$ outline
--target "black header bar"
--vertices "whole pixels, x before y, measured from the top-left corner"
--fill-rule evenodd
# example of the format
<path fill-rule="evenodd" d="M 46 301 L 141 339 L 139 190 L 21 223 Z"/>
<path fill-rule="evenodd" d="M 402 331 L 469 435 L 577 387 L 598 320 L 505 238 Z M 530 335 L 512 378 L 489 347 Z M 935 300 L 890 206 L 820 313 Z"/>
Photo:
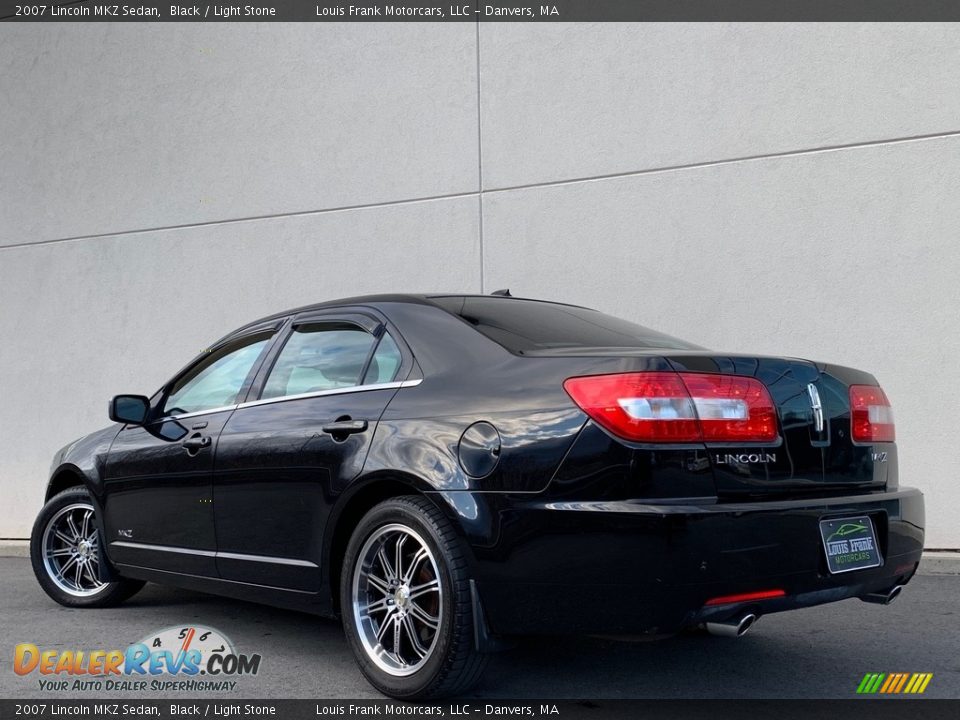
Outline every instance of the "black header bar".
<path fill-rule="evenodd" d="M 106 697 L 95 700 L 45 697 L 36 699 L 0 700 L 0 718 L 96 718 L 159 718 L 163 720 L 182 720 L 186 717 L 205 717 L 214 720 L 307 720 L 346 720 L 359 717 L 396 718 L 400 720 L 476 720 L 493 717 L 516 717 L 527 720 L 726 720 L 740 720 L 744 717 L 776 717 L 780 720 L 834 718 L 849 720 L 901 720 L 906 715 L 928 720 L 954 719 L 960 707 L 960 700 L 885 701 L 876 699 L 848 700 L 614 700 L 583 701 L 526 699 L 514 700 L 472 698 L 458 701 L 448 700 L 411 703 L 384 700 L 265 700 L 230 698 L 222 699 L 144 699 L 125 697 Z"/>
<path fill-rule="evenodd" d="M 506 0 L 452 2 L 448 0 L 380 2 L 331 2 L 327 0 L 244 0 L 212 3 L 204 2 L 191 3 L 150 0 L 114 4 L 90 0 L 0 0 L 0 19 L 8 21 L 51 22 L 235 22 L 239 21 L 352 22 L 552 22 L 599 21 L 622 22 L 657 21 L 960 21 L 960 3 L 956 0 L 554 0 L 550 2 Z"/>

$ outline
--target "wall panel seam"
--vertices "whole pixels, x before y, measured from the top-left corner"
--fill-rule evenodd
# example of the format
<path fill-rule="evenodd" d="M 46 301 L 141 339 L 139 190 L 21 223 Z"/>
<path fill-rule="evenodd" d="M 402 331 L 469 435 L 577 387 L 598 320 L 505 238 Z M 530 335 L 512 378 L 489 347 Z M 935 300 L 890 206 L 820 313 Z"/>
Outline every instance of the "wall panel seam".
<path fill-rule="evenodd" d="M 377 203 L 361 204 L 311 210 L 272 214 L 189 223 L 91 234 L 64 238 L 58 238 L 28 242 L 0 245 L 0 250 L 96 239 L 157 232 L 197 228 L 221 225 L 310 216 L 323 214 L 372 209 L 475 197 L 479 193 L 475 191 L 386 201 Z"/>
<path fill-rule="evenodd" d="M 960 131 L 945 132 L 902 137 L 774 152 L 707 161 L 689 163 L 620 172 L 497 187 L 482 190 L 480 194 L 498 193 L 519 190 L 540 188 L 606 180 L 713 167 L 764 160 L 789 158 L 844 151 L 928 141 L 933 140 L 960 137 Z"/>
<path fill-rule="evenodd" d="M 754 161 L 795 157 L 826 153 L 912 143 L 933 140 L 960 137 L 960 131 L 946 132 L 787 151 L 637 170 L 491 188 L 472 191 L 402 199 L 371 203 L 339 206 L 328 208 L 207 221 L 174 225 L 134 229 L 0 245 L 0 250 L 12 249 L 51 244 L 202 227 L 353 211 L 420 203 L 442 201 L 480 196 L 481 204 L 483 195 L 518 190 L 544 188 L 688 170 L 694 170 Z"/>

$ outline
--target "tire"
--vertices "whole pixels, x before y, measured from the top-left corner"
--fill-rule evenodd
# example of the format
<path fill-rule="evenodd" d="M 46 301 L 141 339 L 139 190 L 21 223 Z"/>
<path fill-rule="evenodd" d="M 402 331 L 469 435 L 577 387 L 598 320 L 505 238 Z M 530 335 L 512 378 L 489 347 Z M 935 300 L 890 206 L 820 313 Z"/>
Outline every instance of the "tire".
<path fill-rule="evenodd" d="M 466 549 L 449 521 L 425 497 L 405 496 L 387 500 L 368 511 L 356 528 L 346 549 L 340 583 L 340 605 L 345 635 L 362 672 L 373 686 L 390 697 L 408 700 L 442 697 L 462 693 L 476 683 L 486 666 L 489 655 L 478 653 L 474 646 L 473 609 Z"/>
<path fill-rule="evenodd" d="M 104 583 L 100 578 L 100 565 L 104 562 L 95 515 L 96 509 L 87 490 L 81 487 L 74 487 L 63 491 L 49 500 L 38 515 L 31 534 L 30 553 L 33 570 L 41 587 L 53 600 L 67 607 L 109 607 L 128 599 L 143 587 L 145 583 L 124 578 Z"/>

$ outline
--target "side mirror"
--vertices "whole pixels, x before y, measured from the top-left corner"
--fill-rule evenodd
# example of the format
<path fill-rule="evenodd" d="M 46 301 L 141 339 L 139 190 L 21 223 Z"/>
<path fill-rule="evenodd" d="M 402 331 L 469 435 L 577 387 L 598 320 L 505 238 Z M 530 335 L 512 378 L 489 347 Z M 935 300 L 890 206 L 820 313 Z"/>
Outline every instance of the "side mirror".
<path fill-rule="evenodd" d="M 111 420 L 120 423 L 138 425 L 144 424 L 150 408 L 149 401 L 145 396 L 133 395 L 117 395 L 110 401 L 108 414 Z"/>

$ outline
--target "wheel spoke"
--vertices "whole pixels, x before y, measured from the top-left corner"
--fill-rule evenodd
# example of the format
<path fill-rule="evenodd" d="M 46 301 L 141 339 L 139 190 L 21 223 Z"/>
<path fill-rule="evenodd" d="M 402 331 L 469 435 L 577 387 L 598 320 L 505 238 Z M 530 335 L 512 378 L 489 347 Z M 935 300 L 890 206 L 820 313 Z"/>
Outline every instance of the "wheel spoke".
<path fill-rule="evenodd" d="M 410 588 L 409 600 L 413 600 L 421 596 L 431 592 L 439 592 L 439 581 L 435 579 L 427 582 Z"/>
<path fill-rule="evenodd" d="M 421 547 L 414 556 L 406 572 L 403 576 L 403 582 L 408 583 L 410 582 L 420 563 L 428 557 L 428 553 L 425 548 Z"/>
<path fill-rule="evenodd" d="M 66 574 L 71 567 L 75 564 L 79 563 L 78 557 L 74 554 L 69 560 L 60 567 L 57 574 L 66 582 Z"/>
<path fill-rule="evenodd" d="M 371 603 L 367 605 L 364 611 L 367 615 L 384 610 L 389 612 L 390 608 L 388 604 L 389 598 L 385 597 L 380 600 Z"/>
<path fill-rule="evenodd" d="M 60 530 L 58 528 L 55 532 L 55 536 L 63 542 L 68 545 L 73 545 L 75 541 L 74 539 L 69 537 L 64 533 Z"/>
<path fill-rule="evenodd" d="M 396 613 L 390 613 L 384 617 L 377 631 L 376 637 L 377 641 L 382 643 L 386 630 L 396 622 Z"/>
<path fill-rule="evenodd" d="M 410 614 L 422 623 L 432 630 L 438 630 L 440 617 L 438 616 L 431 615 L 419 606 L 415 604 L 410 604 Z"/>
<path fill-rule="evenodd" d="M 402 626 L 399 617 L 394 616 L 393 635 L 393 652 L 403 666 L 407 664 L 400 653 L 400 646 Z"/>
<path fill-rule="evenodd" d="M 79 540 L 81 536 L 80 535 L 73 518 L 69 513 L 66 517 L 66 521 L 68 528 L 73 535 L 73 541 Z"/>
<path fill-rule="evenodd" d="M 84 563 L 78 561 L 75 566 L 75 578 L 74 582 L 75 586 L 80 591 L 82 588 L 80 581 Z"/>
<path fill-rule="evenodd" d="M 81 523 L 81 537 L 89 540 L 88 536 L 89 532 L 89 522 L 92 515 L 92 510 L 88 510 L 83 516 Z"/>
<path fill-rule="evenodd" d="M 101 584 L 99 579 L 93 572 L 92 564 L 88 562 L 83 564 L 83 569 L 89 579 L 92 583 L 92 587 L 96 587 Z"/>
<path fill-rule="evenodd" d="M 373 574 L 368 574 L 366 578 L 367 582 L 379 591 L 385 595 L 391 594 L 388 585 L 387 581 Z"/>
<path fill-rule="evenodd" d="M 394 567 L 396 579 L 401 579 L 403 577 L 402 548 L 405 543 L 408 536 L 405 534 L 401 534 L 398 538 L 395 545 L 395 562 Z"/>
<path fill-rule="evenodd" d="M 60 549 L 52 550 L 48 550 L 46 554 L 48 558 L 68 556 L 72 553 L 70 548 L 62 548 Z"/>
<path fill-rule="evenodd" d="M 393 567 L 387 559 L 384 547 L 382 545 L 377 554 L 377 556 L 380 561 L 382 567 L 387 576 L 387 578 L 391 580 L 396 579 L 397 575 Z"/>
<path fill-rule="evenodd" d="M 403 617 L 403 624 L 410 642 L 410 644 L 414 651 L 421 659 L 427 655 L 427 648 L 423 647 L 412 621 L 411 615 L 408 614 Z"/>

